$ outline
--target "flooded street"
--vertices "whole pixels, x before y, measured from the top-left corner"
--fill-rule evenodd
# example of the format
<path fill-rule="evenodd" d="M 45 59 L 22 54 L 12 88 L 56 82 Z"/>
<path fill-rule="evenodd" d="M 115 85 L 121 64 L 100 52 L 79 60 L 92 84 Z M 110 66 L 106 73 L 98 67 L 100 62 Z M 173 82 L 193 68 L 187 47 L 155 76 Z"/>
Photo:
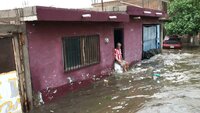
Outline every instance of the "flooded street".
<path fill-rule="evenodd" d="M 96 83 L 87 88 L 81 90 L 77 92 L 71 93 L 54 102 L 42 106 L 34 109 L 31 113 L 199 113 L 200 111 L 200 49 L 187 49 L 185 50 L 164 50 L 162 54 L 157 55 L 148 60 L 145 60 L 135 65 L 129 72 L 122 74 L 115 74 L 112 76 Z"/>

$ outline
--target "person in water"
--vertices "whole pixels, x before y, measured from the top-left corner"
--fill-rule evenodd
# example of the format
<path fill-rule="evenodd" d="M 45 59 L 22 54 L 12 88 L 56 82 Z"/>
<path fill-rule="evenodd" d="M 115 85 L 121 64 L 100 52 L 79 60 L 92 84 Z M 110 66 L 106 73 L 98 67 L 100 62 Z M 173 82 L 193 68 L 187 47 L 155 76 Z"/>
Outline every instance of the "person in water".
<path fill-rule="evenodd" d="M 122 47 L 121 43 L 117 43 L 117 46 L 114 50 L 114 55 L 116 64 L 117 62 L 123 69 L 125 73 L 128 69 L 129 67 L 128 61 L 127 63 L 125 60 L 123 60 L 121 49 L 121 45 Z"/>

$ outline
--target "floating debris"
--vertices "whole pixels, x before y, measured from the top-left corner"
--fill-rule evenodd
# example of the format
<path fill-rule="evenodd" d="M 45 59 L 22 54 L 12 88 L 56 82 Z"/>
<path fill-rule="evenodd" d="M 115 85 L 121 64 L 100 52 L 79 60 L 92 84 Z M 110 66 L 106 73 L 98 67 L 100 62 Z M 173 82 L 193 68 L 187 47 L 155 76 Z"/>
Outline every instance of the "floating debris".
<path fill-rule="evenodd" d="M 115 96 L 110 99 L 113 100 L 114 100 L 118 98 L 120 96 Z"/>
<path fill-rule="evenodd" d="M 151 96 L 147 95 L 135 95 L 137 96 L 132 96 L 124 97 L 127 99 L 140 98 L 149 98 Z"/>
<path fill-rule="evenodd" d="M 112 108 L 114 110 L 122 109 L 124 107 L 122 106 L 117 106 Z"/>

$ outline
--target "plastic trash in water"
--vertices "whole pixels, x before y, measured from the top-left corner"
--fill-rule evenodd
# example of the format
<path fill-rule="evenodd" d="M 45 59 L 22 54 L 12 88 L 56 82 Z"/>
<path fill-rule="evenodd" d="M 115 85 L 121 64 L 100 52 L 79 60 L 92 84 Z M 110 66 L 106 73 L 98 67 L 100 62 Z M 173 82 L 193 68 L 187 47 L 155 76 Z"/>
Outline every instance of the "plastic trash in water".
<path fill-rule="evenodd" d="M 160 76 L 160 74 L 153 74 L 153 76 L 161 77 Z"/>
<path fill-rule="evenodd" d="M 159 82 L 161 81 L 157 80 L 160 76 L 160 74 L 156 74 L 158 73 L 154 74 L 153 75 L 153 80 L 157 81 L 157 83 L 161 83 Z"/>
<path fill-rule="evenodd" d="M 118 63 L 114 63 L 114 69 L 116 73 L 123 73 L 123 69 Z"/>

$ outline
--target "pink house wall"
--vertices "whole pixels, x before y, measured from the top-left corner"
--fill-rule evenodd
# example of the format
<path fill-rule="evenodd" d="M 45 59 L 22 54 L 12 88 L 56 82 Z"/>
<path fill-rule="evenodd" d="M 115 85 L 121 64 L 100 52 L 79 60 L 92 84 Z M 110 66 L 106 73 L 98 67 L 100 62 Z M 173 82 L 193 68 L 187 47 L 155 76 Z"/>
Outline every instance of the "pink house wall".
<path fill-rule="evenodd" d="M 27 22 L 27 26 L 28 46 L 30 59 L 31 77 L 32 75 L 33 88 L 35 92 L 40 91 L 48 91 L 50 87 L 53 93 L 55 88 L 62 87 L 70 82 L 69 77 L 73 80 L 74 84 L 78 84 L 79 86 L 84 85 L 84 80 L 90 80 L 95 76 L 93 75 L 103 74 L 107 71 L 112 68 L 113 60 L 114 60 L 113 55 L 114 44 L 113 33 L 113 28 L 111 23 L 92 23 L 64 22 Z M 64 64 L 62 50 L 62 36 L 74 36 L 89 35 L 93 35 L 97 33 L 100 37 L 100 59 L 101 57 L 100 63 L 95 65 L 83 68 L 70 72 L 64 72 Z M 105 44 L 104 39 L 106 37 L 110 38 L 110 42 L 107 44 Z M 65 89 L 58 90 L 62 92 L 56 92 L 59 93 L 66 92 L 62 90 L 69 88 L 67 86 L 63 88 Z M 69 86 L 73 90 L 75 86 Z"/>
<path fill-rule="evenodd" d="M 133 62 L 140 61 L 142 57 L 142 21 L 140 20 L 130 20 L 132 21 L 128 23 L 124 23 L 124 41 L 125 55 L 124 55 L 126 60 L 131 63 Z"/>
<path fill-rule="evenodd" d="M 122 25 L 124 29 L 124 48 L 125 52 L 123 53 L 125 53 L 124 57 L 125 55 L 125 60 L 131 63 L 132 64 L 136 62 L 141 61 L 142 57 L 142 48 L 143 44 L 142 40 L 143 36 L 143 25 L 146 24 L 160 24 L 160 21 L 159 23 L 158 18 L 143 17 L 141 18 L 143 19 L 135 20 L 130 17 L 130 22 L 124 23 Z"/>
<path fill-rule="evenodd" d="M 141 20 L 130 20 L 130 22 L 124 23 L 87 22 L 27 22 L 26 24 L 28 40 L 30 61 L 31 74 L 32 78 L 33 88 L 35 92 L 41 91 L 43 94 L 44 100 L 47 101 L 52 99 L 57 96 L 61 95 L 70 90 L 74 90 L 86 85 L 92 82 L 95 75 L 99 77 L 104 77 L 108 75 L 107 72 L 111 71 L 113 65 L 114 57 L 113 59 L 114 39 L 114 34 L 113 32 L 114 28 L 124 28 L 124 46 L 125 60 L 131 63 L 141 60 L 142 56 L 142 25 L 147 23 L 148 24 L 154 24 L 158 22 L 157 19 L 143 19 Z M 64 72 L 64 64 L 62 50 L 62 37 L 67 36 L 95 35 L 93 34 L 98 34 L 100 37 L 100 57 L 101 59 L 99 64 L 94 65 L 79 69 L 74 71 L 68 72 Z M 107 44 L 103 41 L 107 36 L 111 41 Z M 73 83 L 70 83 L 69 76 L 73 81 Z"/>

